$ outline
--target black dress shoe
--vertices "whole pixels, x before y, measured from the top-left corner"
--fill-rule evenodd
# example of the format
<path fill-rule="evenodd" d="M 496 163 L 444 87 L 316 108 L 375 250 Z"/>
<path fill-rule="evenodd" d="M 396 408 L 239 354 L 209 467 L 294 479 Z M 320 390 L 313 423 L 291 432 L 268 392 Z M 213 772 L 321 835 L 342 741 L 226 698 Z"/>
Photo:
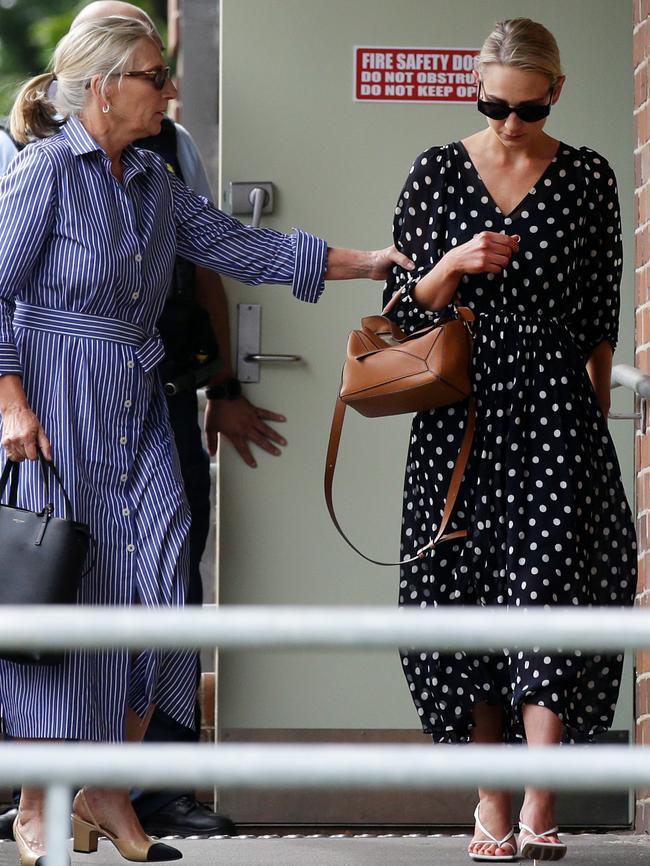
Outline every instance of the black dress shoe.
<path fill-rule="evenodd" d="M 0 839 L 9 840 L 13 840 L 13 824 L 17 815 L 17 807 L 13 806 L 5 810 L 0 816 Z"/>
<path fill-rule="evenodd" d="M 185 795 L 180 797 L 141 821 L 144 830 L 147 834 L 158 837 L 169 836 L 178 836 L 183 837 L 192 836 L 205 837 L 221 835 L 226 836 L 234 836 L 238 835 L 236 827 L 232 820 L 226 816 L 216 813 L 199 802 L 193 797 Z"/>

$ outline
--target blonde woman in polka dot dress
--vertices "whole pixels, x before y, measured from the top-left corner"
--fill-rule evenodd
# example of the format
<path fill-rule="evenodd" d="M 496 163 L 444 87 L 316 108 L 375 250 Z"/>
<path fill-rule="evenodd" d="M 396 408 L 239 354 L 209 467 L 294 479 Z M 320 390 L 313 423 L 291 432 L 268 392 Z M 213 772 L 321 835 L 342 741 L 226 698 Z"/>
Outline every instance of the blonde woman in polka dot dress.
<path fill-rule="evenodd" d="M 560 97 L 564 81 L 556 41 L 544 27 L 524 18 L 499 23 L 484 45 L 477 64 L 478 108 L 487 118 L 488 127 L 462 141 L 428 149 L 416 159 L 398 201 L 394 226 L 396 246 L 415 261 L 415 272 L 397 271 L 388 283 L 387 296 L 400 289 L 403 296 L 391 315 L 408 332 L 424 326 L 456 296 L 476 314 L 473 374 L 477 419 L 473 450 L 449 531 L 469 527 L 467 540 L 442 544 L 425 560 L 401 569 L 401 605 L 619 606 L 632 604 L 635 585 L 635 533 L 607 424 L 612 356 L 617 337 L 621 265 L 621 234 L 615 177 L 606 159 L 587 147 L 574 148 L 551 137 L 544 129 L 548 113 Z M 454 654 L 403 652 L 404 669 L 423 728 L 438 742 L 527 742 L 537 745 L 587 739 L 611 725 L 619 688 L 623 656 L 521 652 L 479 656 L 460 650 Z M 468 406 L 460 404 L 415 416 L 406 471 L 401 555 L 412 555 L 435 534 L 463 431 Z M 473 861 L 508 861 L 517 855 L 509 793 L 480 789 L 475 834 L 468 852 Z M 553 792 L 528 787 L 519 823 L 519 854 L 530 859 L 559 860 L 567 850 L 556 834 Z"/>

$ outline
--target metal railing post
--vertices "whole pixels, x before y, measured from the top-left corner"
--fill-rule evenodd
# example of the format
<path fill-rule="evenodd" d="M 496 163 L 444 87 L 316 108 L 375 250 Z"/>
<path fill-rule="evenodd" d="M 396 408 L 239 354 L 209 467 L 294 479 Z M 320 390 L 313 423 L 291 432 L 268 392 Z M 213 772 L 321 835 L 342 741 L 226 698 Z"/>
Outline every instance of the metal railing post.
<path fill-rule="evenodd" d="M 45 866 L 69 866 L 69 858 L 67 852 L 69 833 L 72 793 L 68 786 L 56 783 L 49 785 L 46 789 L 45 818 L 46 828 L 46 849 Z"/>

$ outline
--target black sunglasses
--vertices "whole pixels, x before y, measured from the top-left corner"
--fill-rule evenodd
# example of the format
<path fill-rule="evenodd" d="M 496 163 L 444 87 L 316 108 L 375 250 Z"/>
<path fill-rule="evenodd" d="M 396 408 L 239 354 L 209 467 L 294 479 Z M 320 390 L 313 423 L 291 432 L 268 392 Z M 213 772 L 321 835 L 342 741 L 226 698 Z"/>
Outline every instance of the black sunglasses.
<path fill-rule="evenodd" d="M 554 87 L 550 87 L 549 100 L 547 104 L 525 104 L 518 106 L 511 106 L 503 102 L 489 101 L 480 99 L 482 84 L 480 81 L 477 97 L 477 109 L 484 115 L 493 120 L 504 120 L 513 112 L 523 121 L 529 123 L 541 120 L 550 114 L 552 100 L 554 91 Z"/>
<path fill-rule="evenodd" d="M 122 73 L 124 77 L 134 77 L 147 78 L 154 86 L 158 90 L 162 90 L 167 82 L 170 78 L 171 69 L 168 65 L 159 69 L 142 71 L 130 71 Z"/>

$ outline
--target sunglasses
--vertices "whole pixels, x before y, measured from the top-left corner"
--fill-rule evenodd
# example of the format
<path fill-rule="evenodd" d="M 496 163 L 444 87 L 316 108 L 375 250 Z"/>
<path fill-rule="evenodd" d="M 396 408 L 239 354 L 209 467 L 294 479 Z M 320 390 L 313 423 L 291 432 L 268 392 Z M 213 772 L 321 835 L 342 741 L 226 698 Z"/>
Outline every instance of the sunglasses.
<path fill-rule="evenodd" d="M 518 118 L 525 122 L 530 123 L 541 120 L 550 114 L 552 100 L 554 91 L 554 87 L 550 88 L 549 99 L 548 103 L 542 104 L 524 104 L 517 106 L 511 106 L 503 102 L 489 101 L 480 99 L 482 84 L 480 81 L 477 99 L 477 109 L 484 115 L 493 120 L 505 120 L 510 114 L 514 112 Z"/>
<path fill-rule="evenodd" d="M 139 71 L 140 70 L 124 72 L 123 77 L 146 78 L 152 83 L 156 90 L 162 90 L 171 76 L 171 69 L 168 65 L 161 68 L 153 70 Z"/>

